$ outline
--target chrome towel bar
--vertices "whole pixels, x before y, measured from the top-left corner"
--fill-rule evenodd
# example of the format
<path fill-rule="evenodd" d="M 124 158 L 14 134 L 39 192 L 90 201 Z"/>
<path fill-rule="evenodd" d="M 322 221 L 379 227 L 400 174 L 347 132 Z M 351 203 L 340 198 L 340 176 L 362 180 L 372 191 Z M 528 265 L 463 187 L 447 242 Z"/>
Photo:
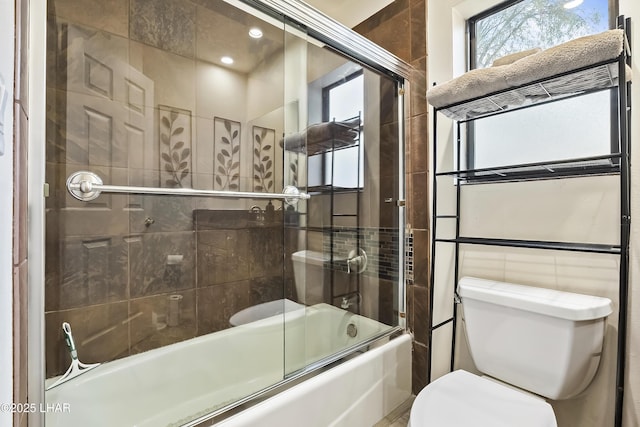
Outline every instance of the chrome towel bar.
<path fill-rule="evenodd" d="M 210 197 L 262 199 L 283 199 L 287 204 L 294 205 L 301 199 L 309 199 L 310 195 L 300 191 L 294 186 L 285 186 L 282 193 L 243 192 L 237 191 L 201 190 L 187 188 L 163 188 L 128 186 L 104 185 L 101 178 L 93 172 L 83 171 L 79 171 L 71 174 L 67 179 L 66 185 L 69 192 L 73 197 L 81 201 L 90 201 L 96 199 L 102 193 L 141 194 L 201 197 Z"/>

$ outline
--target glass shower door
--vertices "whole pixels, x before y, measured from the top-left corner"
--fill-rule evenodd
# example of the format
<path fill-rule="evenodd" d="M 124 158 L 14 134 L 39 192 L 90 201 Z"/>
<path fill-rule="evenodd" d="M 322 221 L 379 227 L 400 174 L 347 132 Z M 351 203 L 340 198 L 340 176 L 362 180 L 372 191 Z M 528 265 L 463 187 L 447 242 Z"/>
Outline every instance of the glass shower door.
<path fill-rule="evenodd" d="M 399 301 L 402 230 L 397 202 L 401 198 L 401 123 L 399 119 L 399 82 L 337 52 L 333 48 L 307 35 L 294 36 L 293 32 L 285 37 L 288 60 L 285 67 L 285 97 L 291 112 L 284 138 L 285 179 L 295 183 L 311 195 L 310 199 L 300 203 L 285 219 L 285 265 L 291 269 L 287 275 L 296 301 L 305 307 L 285 314 L 285 373 L 290 376 L 295 376 L 339 358 L 385 335 L 399 325 Z"/>
<path fill-rule="evenodd" d="M 283 380 L 284 338 L 282 315 L 286 296 L 284 255 L 287 206 L 278 195 L 284 190 L 282 137 L 285 124 L 284 70 L 286 58 L 284 22 L 234 2 L 162 2 L 130 1 L 124 9 L 114 8 L 99 16 L 86 12 L 93 4 L 66 0 L 50 1 L 47 55 L 47 144 L 46 174 L 50 192 L 46 208 L 46 282 L 45 286 L 46 388 L 65 374 L 75 355 L 83 363 L 100 365 L 46 391 L 46 403 L 71 402 L 71 413 L 47 414 L 47 425 L 140 425 L 157 421 L 181 423 L 232 405 Z M 77 353 L 72 354 L 62 324 L 69 323 Z"/>
<path fill-rule="evenodd" d="M 47 425 L 86 426 L 180 424 L 229 410 L 294 377 L 330 363 L 398 329 L 401 225 L 396 202 L 402 198 L 400 81 L 350 58 L 308 35 L 303 28 L 275 13 L 270 15 L 235 0 L 186 2 L 133 0 L 100 14 L 87 13 L 93 4 L 67 0 L 52 0 L 48 11 L 46 179 L 51 193 L 46 202 L 45 304 L 47 403 L 71 403 L 72 412 L 47 414 Z M 99 365 L 54 387 L 74 362 Z M 298 204 L 286 204 L 282 193 L 292 194 Z M 341 98 L 334 95 L 348 87 L 356 92 Z"/>

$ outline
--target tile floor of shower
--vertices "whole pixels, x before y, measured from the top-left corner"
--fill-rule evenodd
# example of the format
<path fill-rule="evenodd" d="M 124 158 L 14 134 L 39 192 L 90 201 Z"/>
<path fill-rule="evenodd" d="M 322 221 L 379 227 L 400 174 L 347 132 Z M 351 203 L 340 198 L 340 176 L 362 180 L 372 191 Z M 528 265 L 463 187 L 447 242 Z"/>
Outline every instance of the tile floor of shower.
<path fill-rule="evenodd" d="M 412 397 L 408 399 L 399 406 L 382 420 L 377 423 L 374 427 L 407 427 L 408 424 L 411 406 L 416 396 L 412 396 Z"/>

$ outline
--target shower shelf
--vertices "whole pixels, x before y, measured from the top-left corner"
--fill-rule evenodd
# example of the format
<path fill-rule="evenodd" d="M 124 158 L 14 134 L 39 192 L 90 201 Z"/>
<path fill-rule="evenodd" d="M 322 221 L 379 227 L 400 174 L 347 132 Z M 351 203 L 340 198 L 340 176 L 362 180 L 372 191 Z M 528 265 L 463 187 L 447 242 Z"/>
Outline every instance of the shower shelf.
<path fill-rule="evenodd" d="M 434 334 L 443 327 L 450 327 L 451 341 L 450 370 L 455 368 L 457 313 L 457 296 L 453 294 L 450 318 L 435 320 L 433 303 L 437 288 L 456 289 L 461 264 L 460 245 L 475 245 L 565 251 L 618 256 L 618 281 L 619 309 L 617 323 L 617 338 L 615 412 L 614 427 L 621 427 L 625 377 L 629 276 L 630 204 L 630 175 L 631 113 L 630 84 L 625 78 L 631 66 L 631 52 L 629 42 L 631 20 L 620 15 L 616 24 L 624 32 L 622 53 L 616 58 L 505 90 L 433 109 L 432 189 L 431 256 L 429 283 L 430 292 L 429 349 L 433 349 Z M 462 212 L 460 208 L 462 188 L 470 184 L 478 185 L 571 177 L 580 177 L 613 174 L 619 176 L 619 244 L 525 240 L 461 236 Z M 619 151 L 608 155 L 486 168 L 461 170 L 462 150 L 461 123 L 470 122 L 543 104 L 581 96 L 604 90 L 614 91 L 616 108 L 612 108 L 611 118 L 613 133 Z M 454 157 L 458 170 L 437 173 L 440 160 L 438 153 L 438 119 L 439 113 L 453 120 L 458 132 L 454 138 Z M 444 265 L 447 276 L 452 268 L 453 287 L 448 281 L 437 280 L 436 267 L 437 245 L 454 245 L 450 253 L 453 265 Z M 450 201 L 455 212 L 438 213 L 438 184 L 453 184 L 455 194 L 448 194 L 444 199 Z M 437 227 L 441 220 L 448 220 L 447 225 L 456 236 L 450 238 L 437 238 Z M 431 380 L 432 368 L 430 358 L 427 368 L 427 379 Z M 452 177 L 454 180 L 438 180 L 443 177 Z"/>

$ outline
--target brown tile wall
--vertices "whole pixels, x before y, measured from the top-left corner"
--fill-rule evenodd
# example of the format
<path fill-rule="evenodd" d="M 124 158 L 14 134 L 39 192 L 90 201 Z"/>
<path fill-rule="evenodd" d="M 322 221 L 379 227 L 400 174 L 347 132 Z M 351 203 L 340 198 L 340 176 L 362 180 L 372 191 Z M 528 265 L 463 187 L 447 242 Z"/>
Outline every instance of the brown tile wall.
<path fill-rule="evenodd" d="M 428 111 L 426 99 L 427 63 L 427 9 L 425 0 L 397 0 L 354 28 L 358 32 L 414 66 L 409 81 L 409 95 L 406 107 L 407 114 L 406 131 L 407 136 L 406 159 L 407 223 L 413 233 L 413 279 L 407 282 L 407 316 L 408 324 L 414 335 L 413 368 L 413 390 L 415 394 L 427 384 L 428 337 L 429 321 L 428 305 L 428 261 L 429 257 L 428 234 L 429 213 L 428 202 Z"/>
<path fill-rule="evenodd" d="M 85 363 L 105 362 L 228 328 L 230 318 L 234 313 L 253 305 L 286 297 L 293 300 L 292 286 L 283 287 L 285 280 L 281 255 L 287 250 L 289 259 L 294 246 L 285 242 L 281 212 L 277 212 L 273 222 L 252 222 L 249 212 L 233 210 L 193 210 L 192 230 L 174 232 L 153 230 L 156 225 L 162 230 L 163 222 L 160 215 L 148 233 L 137 236 L 106 235 L 99 239 L 88 240 L 67 236 L 50 238 L 60 247 L 58 256 L 48 251 L 46 331 L 46 350 L 47 377 L 63 373 L 69 362 L 60 325 L 65 321 L 72 325 L 79 355 Z M 101 259 L 106 262 L 84 271 L 83 265 Z M 178 254 L 184 258 L 174 264 L 168 257 Z M 292 235 L 286 242 L 297 241 Z"/>
<path fill-rule="evenodd" d="M 28 292 L 27 223 L 28 195 L 27 188 L 27 173 L 28 119 L 28 75 L 27 71 L 28 49 L 28 12 L 29 2 L 25 0 L 16 0 L 15 78 L 14 95 L 14 163 L 13 250 L 13 373 L 13 403 L 28 403 L 27 383 L 28 379 L 28 350 L 27 343 L 28 317 L 27 310 Z M 28 425 L 28 414 L 16 412 L 13 418 L 13 427 L 23 427 Z"/>

